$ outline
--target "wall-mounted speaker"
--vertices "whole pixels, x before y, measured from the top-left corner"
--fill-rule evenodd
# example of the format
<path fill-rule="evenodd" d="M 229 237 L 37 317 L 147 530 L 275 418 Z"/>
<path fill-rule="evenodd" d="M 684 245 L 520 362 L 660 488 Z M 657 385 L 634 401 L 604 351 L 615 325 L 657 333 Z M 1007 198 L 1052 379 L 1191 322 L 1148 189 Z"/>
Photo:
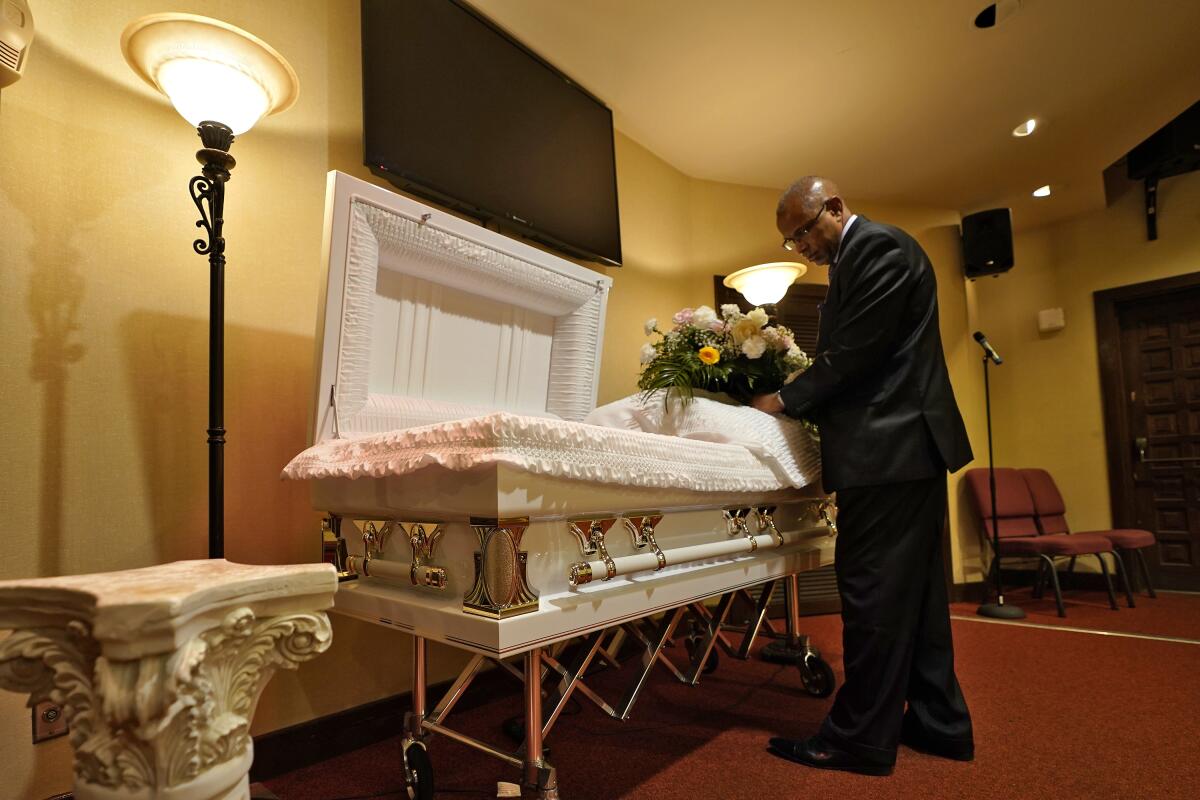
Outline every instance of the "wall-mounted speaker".
<path fill-rule="evenodd" d="M 1008 271 L 1014 266 L 1012 235 L 1011 213 L 1009 208 L 987 210 L 964 216 L 962 220 L 962 235 L 964 270 L 966 277 L 973 279 L 985 275 L 994 275 Z"/>

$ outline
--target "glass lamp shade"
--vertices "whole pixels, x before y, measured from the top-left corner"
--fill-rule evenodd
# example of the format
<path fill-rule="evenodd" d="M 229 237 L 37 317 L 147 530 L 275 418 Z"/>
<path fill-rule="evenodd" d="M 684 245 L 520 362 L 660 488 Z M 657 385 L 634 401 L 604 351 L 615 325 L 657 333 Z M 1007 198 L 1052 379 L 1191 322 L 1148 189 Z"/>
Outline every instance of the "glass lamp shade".
<path fill-rule="evenodd" d="M 723 284 L 741 293 L 751 305 L 759 306 L 778 302 L 785 296 L 791 284 L 805 273 L 807 268 L 804 264 L 793 262 L 772 262 L 748 267 L 734 272 L 724 279 Z"/>
<path fill-rule="evenodd" d="M 144 17 L 128 25 L 122 36 L 122 51 L 131 68 L 148 83 L 168 97 L 178 112 L 194 126 L 205 120 L 226 124 L 236 136 L 248 130 L 264 116 L 286 110 L 296 101 L 299 88 L 298 79 L 293 69 L 279 53 L 254 35 L 221 21 L 191 14 L 165 13 Z"/>

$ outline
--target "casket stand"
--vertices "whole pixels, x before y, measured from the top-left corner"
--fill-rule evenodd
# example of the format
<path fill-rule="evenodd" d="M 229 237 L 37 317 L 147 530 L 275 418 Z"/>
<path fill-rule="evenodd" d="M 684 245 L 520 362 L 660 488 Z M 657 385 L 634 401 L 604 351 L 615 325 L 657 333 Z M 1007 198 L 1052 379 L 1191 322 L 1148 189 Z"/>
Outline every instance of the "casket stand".
<path fill-rule="evenodd" d="M 525 781 L 545 797 L 558 797 L 556 776 L 543 757 L 542 740 L 575 690 L 615 717 L 626 718 L 653 665 L 663 663 L 685 682 L 697 683 L 735 597 L 752 587 L 831 563 L 830 504 L 815 485 L 820 466 L 815 446 L 799 457 L 792 482 L 744 446 L 583 424 L 595 404 L 610 278 L 373 185 L 334 171 L 329 175 L 323 249 L 328 273 L 319 309 L 316 397 L 312 446 L 286 466 L 285 477 L 312 481 L 314 506 L 328 513 L 328 544 L 346 577 L 334 601 L 337 612 L 405 631 L 415 638 L 413 709 L 406 722 L 405 776 L 414 797 L 429 797 L 431 776 L 424 740 L 436 731 L 522 767 Z M 496 662 L 525 680 L 526 746 L 514 754 L 446 728 L 445 717 L 486 662 Z M 615 706 L 600 698 L 582 679 L 593 658 L 610 658 L 621 637 L 640 644 L 643 670 Z M 444 698 L 430 710 L 426 696 L 425 652 L 430 639 L 474 654 Z M 681 671 L 661 651 L 688 609 L 702 622 L 690 669 Z M 570 664 L 558 661 L 567 640 L 580 640 Z M 543 677 L 552 671 L 559 681 L 543 705 Z M 504 660 L 520 655 L 522 670 Z"/>

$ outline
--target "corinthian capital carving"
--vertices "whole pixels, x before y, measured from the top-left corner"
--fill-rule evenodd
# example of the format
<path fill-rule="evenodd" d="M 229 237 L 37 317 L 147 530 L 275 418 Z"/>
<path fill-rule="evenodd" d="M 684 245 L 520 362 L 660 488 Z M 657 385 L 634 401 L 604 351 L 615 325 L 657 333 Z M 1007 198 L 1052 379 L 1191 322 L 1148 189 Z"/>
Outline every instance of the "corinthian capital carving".
<path fill-rule="evenodd" d="M 211 565 L 198 571 L 225 578 L 226 586 L 215 585 L 195 575 L 194 592 L 216 598 L 216 602 L 181 603 L 177 586 L 164 598 L 179 616 L 142 627 L 130 624 L 135 613 L 153 619 L 144 602 L 147 588 L 127 580 L 134 572 L 161 588 L 171 584 L 153 570 L 183 572 L 178 565 L 54 581 L 106 580 L 127 596 L 124 607 L 112 593 L 90 594 L 95 604 L 90 622 L 71 603 L 35 602 L 39 581 L 0 584 L 0 626 L 15 629 L 0 644 L 0 687 L 30 695 L 30 704 L 49 699 L 63 707 L 75 753 L 76 797 L 110 800 L 115 797 L 227 798 L 243 796 L 252 754 L 249 729 L 260 692 L 277 669 L 292 669 L 329 648 L 332 627 L 323 609 L 330 606 L 337 576 L 328 565 L 252 568 L 257 574 L 243 593 L 237 589 L 250 577 L 241 566 L 221 562 L 179 562 Z M 62 616 L 60 623 L 20 629 L 14 620 Z M 276 590 L 260 577 L 278 569 Z M 104 633 L 121 635 L 106 641 Z"/>

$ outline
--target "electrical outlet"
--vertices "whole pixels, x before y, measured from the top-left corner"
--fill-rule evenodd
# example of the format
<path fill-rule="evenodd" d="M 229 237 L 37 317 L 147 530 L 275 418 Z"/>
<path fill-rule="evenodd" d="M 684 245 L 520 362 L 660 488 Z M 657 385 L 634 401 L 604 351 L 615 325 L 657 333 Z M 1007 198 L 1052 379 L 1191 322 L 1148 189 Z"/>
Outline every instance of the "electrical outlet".
<path fill-rule="evenodd" d="M 68 724 L 62 707 L 48 701 L 43 701 L 35 706 L 32 711 L 32 742 L 36 744 L 64 735 L 68 732 Z"/>

